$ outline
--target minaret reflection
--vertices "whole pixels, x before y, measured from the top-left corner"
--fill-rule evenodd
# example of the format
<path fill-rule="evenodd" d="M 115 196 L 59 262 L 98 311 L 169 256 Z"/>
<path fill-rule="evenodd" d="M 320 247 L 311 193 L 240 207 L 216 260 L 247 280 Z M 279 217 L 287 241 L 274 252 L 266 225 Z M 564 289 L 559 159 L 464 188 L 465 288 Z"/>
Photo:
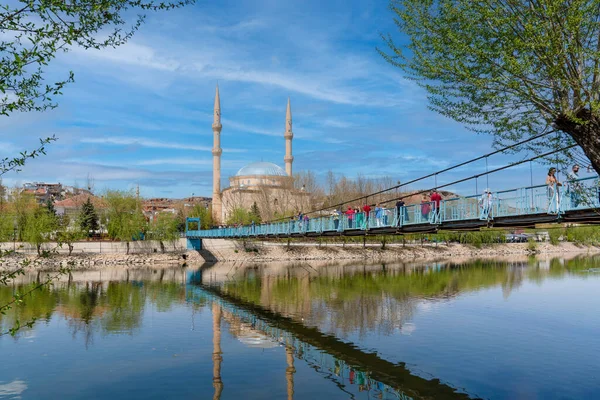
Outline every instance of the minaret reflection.
<path fill-rule="evenodd" d="M 221 307 L 216 303 L 212 303 L 213 323 L 213 357 L 212 355 L 213 363 L 213 383 L 214 391 L 213 400 L 219 400 L 224 386 L 221 379 L 221 364 L 222 360 L 221 341 Z"/>
<path fill-rule="evenodd" d="M 294 374 L 296 370 L 294 366 L 294 349 L 290 346 L 286 346 L 286 358 L 287 366 L 286 370 L 287 392 L 287 396 L 288 400 L 292 400 L 294 393 Z"/>

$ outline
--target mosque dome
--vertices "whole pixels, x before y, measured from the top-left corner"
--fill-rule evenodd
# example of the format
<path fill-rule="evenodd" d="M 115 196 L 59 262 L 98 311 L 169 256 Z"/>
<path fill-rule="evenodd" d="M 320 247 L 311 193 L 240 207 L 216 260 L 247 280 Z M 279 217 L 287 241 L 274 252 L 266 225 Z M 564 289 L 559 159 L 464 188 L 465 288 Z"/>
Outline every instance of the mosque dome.
<path fill-rule="evenodd" d="M 236 174 L 236 176 L 252 176 L 256 175 L 277 176 L 287 176 L 286 172 L 282 168 L 277 165 L 273 163 L 267 162 L 255 162 L 242 167 Z"/>

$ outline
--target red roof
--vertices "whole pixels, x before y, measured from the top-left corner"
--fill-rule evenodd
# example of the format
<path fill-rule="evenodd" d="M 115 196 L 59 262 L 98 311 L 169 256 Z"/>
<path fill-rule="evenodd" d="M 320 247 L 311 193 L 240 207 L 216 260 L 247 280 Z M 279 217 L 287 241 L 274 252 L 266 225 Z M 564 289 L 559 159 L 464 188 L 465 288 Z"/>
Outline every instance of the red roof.
<path fill-rule="evenodd" d="M 105 208 L 106 206 L 104 200 L 98 197 L 92 195 L 86 194 L 79 194 L 61 201 L 57 201 L 54 203 L 55 207 L 72 208 L 79 208 L 85 203 L 86 203 L 88 198 L 90 198 L 92 204 L 97 208 Z"/>

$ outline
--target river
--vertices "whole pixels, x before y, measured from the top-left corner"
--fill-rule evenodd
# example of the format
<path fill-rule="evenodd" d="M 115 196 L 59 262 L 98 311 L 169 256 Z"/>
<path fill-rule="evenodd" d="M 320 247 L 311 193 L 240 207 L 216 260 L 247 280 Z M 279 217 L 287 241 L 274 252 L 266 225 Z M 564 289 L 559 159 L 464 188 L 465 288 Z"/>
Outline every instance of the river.
<path fill-rule="evenodd" d="M 221 264 L 171 269 L 111 269 L 76 272 L 37 292 L 0 319 L 3 332 L 18 320 L 38 319 L 32 328 L 23 329 L 14 337 L 0 336 L 0 398 L 45 399 L 162 399 L 166 398 L 235 399 L 471 399 L 600 399 L 600 257 L 587 257 L 568 260 L 472 261 L 457 263 L 401 264 L 269 264 L 248 266 Z M 24 291 L 44 274 L 28 274 L 9 287 L 0 287 L 0 304 L 5 304 L 15 290 Z"/>

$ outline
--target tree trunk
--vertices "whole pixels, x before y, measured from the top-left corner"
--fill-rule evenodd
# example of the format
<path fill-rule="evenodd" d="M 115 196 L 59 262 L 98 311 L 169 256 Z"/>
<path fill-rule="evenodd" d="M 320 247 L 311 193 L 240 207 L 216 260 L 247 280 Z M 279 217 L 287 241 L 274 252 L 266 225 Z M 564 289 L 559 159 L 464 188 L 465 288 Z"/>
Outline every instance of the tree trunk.
<path fill-rule="evenodd" d="M 126 252 L 127 256 L 129 254 L 130 246 L 129 241 L 127 241 L 126 244 Z"/>
<path fill-rule="evenodd" d="M 161 249 L 161 252 L 164 253 L 165 253 L 165 246 L 162 240 L 160 241 L 159 241 Z"/>
<path fill-rule="evenodd" d="M 597 173 L 600 174 L 600 117 L 594 115 L 587 109 L 583 109 L 577 113 L 576 118 L 580 121 L 574 121 L 573 119 L 563 115 L 558 117 L 555 122 L 557 128 L 570 135 L 581 148 L 590 161 L 592 166 Z"/>
<path fill-rule="evenodd" d="M 36 247 L 38 256 L 41 256 L 41 244 L 37 244 Z"/>
<path fill-rule="evenodd" d="M 73 244 L 68 244 L 68 246 L 69 252 L 68 254 L 70 257 L 74 248 Z"/>

